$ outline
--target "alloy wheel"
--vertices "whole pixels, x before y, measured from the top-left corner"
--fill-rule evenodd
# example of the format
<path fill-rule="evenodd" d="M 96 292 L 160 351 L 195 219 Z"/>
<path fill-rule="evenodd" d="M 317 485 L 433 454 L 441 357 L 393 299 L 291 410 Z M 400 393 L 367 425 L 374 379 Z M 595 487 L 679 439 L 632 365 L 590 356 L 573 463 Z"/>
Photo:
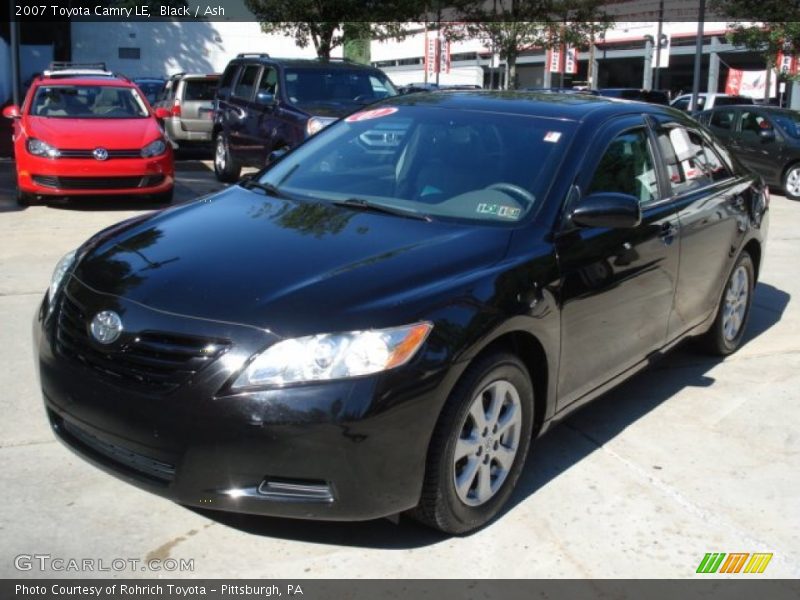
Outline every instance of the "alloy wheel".
<path fill-rule="evenodd" d="M 728 342 L 735 340 L 739 333 L 743 324 L 747 308 L 749 289 L 749 275 L 747 270 L 743 265 L 739 265 L 735 270 L 731 277 L 726 290 L 724 304 L 722 326 L 723 335 Z"/>
<path fill-rule="evenodd" d="M 800 167 L 793 167 L 787 174 L 786 178 L 785 189 L 792 197 L 800 197 Z"/>
<path fill-rule="evenodd" d="M 215 165 L 218 172 L 224 172 L 227 162 L 227 155 L 225 143 L 224 138 L 220 135 L 219 135 L 216 142 L 215 157 Z"/>
<path fill-rule="evenodd" d="M 511 469 L 519 448 L 522 423 L 522 410 L 519 392 L 513 384 L 506 380 L 498 380 L 487 385 L 473 399 L 461 427 L 454 454 L 453 467 L 453 481 L 458 498 L 469 506 L 481 506 L 494 497 L 503 484 Z"/>

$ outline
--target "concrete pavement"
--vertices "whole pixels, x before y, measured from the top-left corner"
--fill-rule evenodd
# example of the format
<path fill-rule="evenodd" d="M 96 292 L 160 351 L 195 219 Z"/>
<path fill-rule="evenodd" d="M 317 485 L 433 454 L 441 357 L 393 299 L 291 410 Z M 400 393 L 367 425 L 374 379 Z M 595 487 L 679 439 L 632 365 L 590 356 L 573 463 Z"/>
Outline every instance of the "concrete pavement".
<path fill-rule="evenodd" d="M 274 577 L 422 577 L 692 577 L 705 552 L 770 552 L 775 554 L 763 577 L 800 577 L 800 321 L 798 259 L 800 238 L 800 205 L 773 195 L 770 236 L 745 346 L 726 361 L 711 360 L 685 347 L 581 411 L 536 443 L 507 513 L 471 537 L 446 538 L 410 522 L 327 523 L 284 520 L 189 510 L 131 487 L 85 463 L 55 441 L 48 428 L 34 376 L 30 335 L 31 320 L 57 259 L 96 230 L 148 208 L 133 201 L 68 204 L 17 209 L 13 199 L 12 163 L 0 162 L 0 380 L 0 539 L 0 577 L 110 576 L 113 572 L 76 573 L 17 571 L 13 560 L 20 554 L 45 554 L 66 559 L 193 559 L 195 570 L 182 572 L 121 571 L 123 576 Z M 196 161 L 180 164 L 178 201 L 219 188 L 206 164 Z"/>

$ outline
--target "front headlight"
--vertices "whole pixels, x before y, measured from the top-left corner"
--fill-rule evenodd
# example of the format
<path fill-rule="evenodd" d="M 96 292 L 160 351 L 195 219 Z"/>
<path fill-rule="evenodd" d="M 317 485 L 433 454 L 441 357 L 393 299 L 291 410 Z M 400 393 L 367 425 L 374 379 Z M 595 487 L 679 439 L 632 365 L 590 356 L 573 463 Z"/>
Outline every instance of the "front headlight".
<path fill-rule="evenodd" d="M 158 139 L 145 146 L 141 151 L 141 156 L 145 158 L 157 156 L 163 154 L 166 150 L 166 145 L 162 139 Z"/>
<path fill-rule="evenodd" d="M 35 138 L 29 138 L 26 145 L 28 152 L 36 156 L 40 156 L 52 158 L 57 158 L 60 154 L 59 150 L 43 141 Z"/>
<path fill-rule="evenodd" d="M 47 292 L 48 296 L 49 310 L 53 311 L 55 298 L 65 276 L 75 262 L 76 252 L 77 251 L 73 250 L 64 255 L 57 264 L 51 277 L 50 285 Z"/>
<path fill-rule="evenodd" d="M 257 386 L 264 386 L 347 378 L 371 374 L 398 367 L 408 362 L 424 342 L 432 328 L 432 324 L 423 322 L 407 326 L 377 330 L 360 331 L 336 334 L 324 334 L 284 340 L 275 344 L 256 356 L 234 382 L 233 389 Z"/>
<path fill-rule="evenodd" d="M 337 120 L 336 118 L 324 117 L 312 117 L 308 120 L 306 128 L 307 135 L 311 136 L 317 133 L 329 125 Z"/>

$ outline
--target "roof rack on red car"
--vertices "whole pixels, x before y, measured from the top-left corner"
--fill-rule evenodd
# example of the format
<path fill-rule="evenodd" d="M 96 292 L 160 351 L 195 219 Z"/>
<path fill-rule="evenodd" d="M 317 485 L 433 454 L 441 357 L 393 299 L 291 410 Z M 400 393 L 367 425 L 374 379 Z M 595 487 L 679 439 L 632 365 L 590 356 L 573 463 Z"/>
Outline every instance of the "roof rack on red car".
<path fill-rule="evenodd" d="M 83 63 L 64 61 L 55 61 L 50 63 L 48 70 L 52 72 L 55 71 L 79 69 L 86 69 L 107 71 L 106 62 L 88 63 Z"/>
<path fill-rule="evenodd" d="M 51 62 L 49 68 L 42 73 L 42 77 L 54 79 L 59 78 L 82 77 L 93 77 L 116 78 L 128 81 L 127 77 L 119 73 L 108 71 L 105 63 L 85 63 L 63 62 Z"/>

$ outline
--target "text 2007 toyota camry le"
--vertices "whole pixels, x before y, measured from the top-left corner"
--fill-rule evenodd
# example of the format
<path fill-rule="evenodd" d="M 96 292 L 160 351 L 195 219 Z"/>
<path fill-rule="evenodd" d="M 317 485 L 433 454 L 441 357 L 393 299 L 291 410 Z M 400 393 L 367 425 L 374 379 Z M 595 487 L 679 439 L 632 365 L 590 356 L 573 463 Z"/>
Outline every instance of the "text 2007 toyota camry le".
<path fill-rule="evenodd" d="M 474 530 L 494 517 L 513 492 L 532 439 L 573 409 L 641 369 L 655 356 L 688 336 L 702 336 L 708 350 L 725 356 L 741 344 L 764 250 L 769 198 L 761 179 L 744 170 L 703 127 L 669 108 L 590 97 L 504 93 L 438 93 L 410 95 L 382 102 L 333 124 L 252 178 L 209 197 L 120 223 L 94 236 L 59 262 L 34 326 L 46 410 L 56 435 L 76 452 L 115 475 L 180 503 L 231 511 L 316 519 L 361 520 L 408 512 L 422 522 L 452 534 Z"/>

